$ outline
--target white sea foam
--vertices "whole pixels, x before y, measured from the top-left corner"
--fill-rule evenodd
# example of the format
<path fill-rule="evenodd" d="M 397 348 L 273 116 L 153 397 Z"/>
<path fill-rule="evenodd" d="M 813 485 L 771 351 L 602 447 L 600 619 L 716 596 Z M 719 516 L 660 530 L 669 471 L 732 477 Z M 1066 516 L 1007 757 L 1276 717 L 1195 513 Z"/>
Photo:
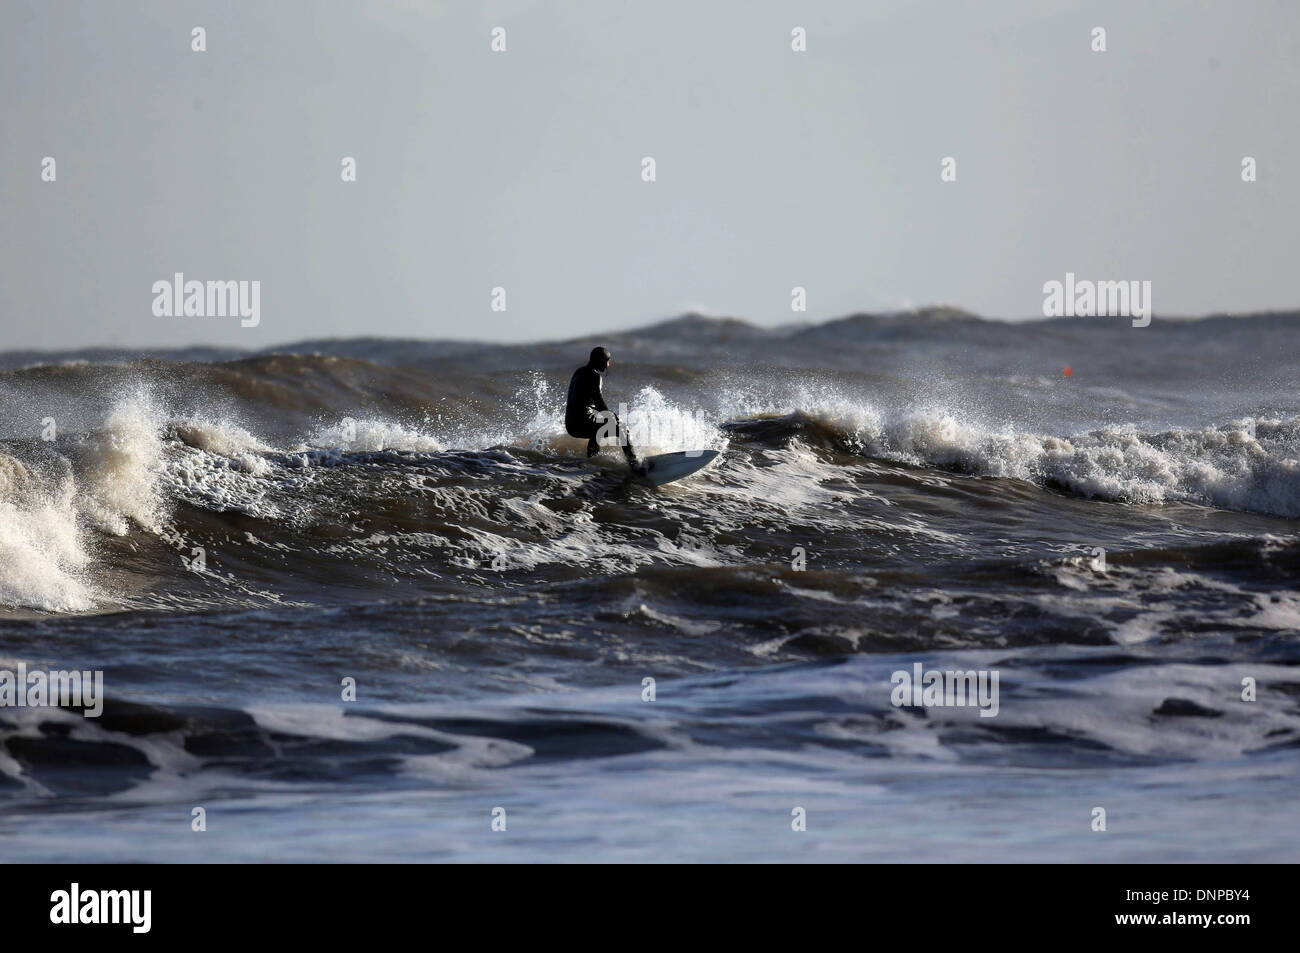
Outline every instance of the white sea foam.
<path fill-rule="evenodd" d="M 53 611 L 79 611 L 91 608 L 97 595 L 85 575 L 89 557 L 75 505 L 74 482 L 67 472 L 47 481 L 12 457 L 0 453 L 0 605 Z"/>
<path fill-rule="evenodd" d="M 346 418 L 320 425 L 305 441 L 305 448 L 335 450 L 346 452 L 380 452 L 388 450 L 423 452 L 436 452 L 443 449 L 442 442 L 425 431 L 378 417 Z"/>
<path fill-rule="evenodd" d="M 127 533 L 132 522 L 146 529 L 158 530 L 163 506 L 158 490 L 158 477 L 163 467 L 163 441 L 160 434 L 159 413 L 143 395 L 118 401 L 111 409 L 101 429 L 84 437 L 77 447 L 77 507 L 94 528 L 119 536 Z"/>
<path fill-rule="evenodd" d="M 1058 487 L 1083 497 L 1142 504 L 1182 502 L 1289 517 L 1300 517 L 1300 419 L 1245 418 L 1202 428 L 1144 432 L 1133 426 L 1113 426 L 1068 436 L 1037 434 L 1006 425 L 991 426 L 962 414 L 939 409 L 910 409 L 888 414 L 847 401 L 821 402 L 813 399 L 797 409 L 838 430 L 864 454 L 920 466 L 953 468 L 979 475 L 1013 478 Z"/>
<path fill-rule="evenodd" d="M 27 466 L 14 457 L 0 453 L 0 577 L 0 604 L 54 611 L 82 611 L 92 608 L 102 596 L 87 575 L 92 556 L 89 530 L 124 536 L 133 524 L 157 532 L 164 512 L 158 478 L 163 466 L 163 447 L 154 409 L 144 394 L 124 397 L 110 408 L 101 428 L 70 443 L 67 458 L 50 453 L 40 458 L 40 466 Z"/>

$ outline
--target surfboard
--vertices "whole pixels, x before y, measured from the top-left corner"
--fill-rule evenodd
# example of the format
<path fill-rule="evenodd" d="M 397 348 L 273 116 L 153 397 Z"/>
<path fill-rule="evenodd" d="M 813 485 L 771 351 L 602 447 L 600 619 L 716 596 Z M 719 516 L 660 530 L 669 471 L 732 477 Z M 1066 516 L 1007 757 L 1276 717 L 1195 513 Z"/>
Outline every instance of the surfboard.
<path fill-rule="evenodd" d="M 654 455 L 645 458 L 636 473 L 640 479 L 652 485 L 658 486 L 678 480 L 702 469 L 712 463 L 719 455 L 718 450 L 702 450 L 700 451 L 686 451 Z"/>

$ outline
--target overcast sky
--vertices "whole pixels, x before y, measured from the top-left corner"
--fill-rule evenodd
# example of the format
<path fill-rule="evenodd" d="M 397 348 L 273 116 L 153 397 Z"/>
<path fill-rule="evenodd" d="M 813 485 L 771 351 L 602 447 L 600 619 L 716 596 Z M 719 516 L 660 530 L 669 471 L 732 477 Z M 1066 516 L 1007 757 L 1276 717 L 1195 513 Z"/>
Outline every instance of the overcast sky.
<path fill-rule="evenodd" d="M 1043 283 L 1071 271 L 1084 278 L 1152 280 L 1156 315 L 1294 308 L 1300 200 L 1300 2 L 1226 2 L 896 2 L 892 0 L 734 0 L 428 2 L 0 0 L 0 348 L 213 343 L 253 348 L 309 337 L 373 335 L 535 340 L 634 326 L 697 308 L 766 325 L 943 302 L 1006 319 L 1041 315 Z M 261 281 L 261 324 L 245 329 L 236 318 L 155 317 L 151 285 L 180 271 L 189 279 Z M 1257 158 L 1258 182 L 1241 181 L 1242 157 Z M 807 288 L 807 313 L 791 313 L 793 287 Z M 342 157 L 357 158 L 357 182 L 341 182 Z M 957 182 L 939 180 L 944 156 L 957 159 Z M 807 29 L 807 52 L 791 50 L 792 28 Z M 191 51 L 191 29 L 205 28 L 207 52 Z M 656 159 L 657 182 L 641 181 L 644 156 Z M 41 181 L 43 157 L 55 157 L 57 181 Z M 506 53 L 490 50 L 495 26 L 506 29 Z M 493 287 L 506 288 L 506 312 L 491 310 Z M 1095 26 L 1105 27 L 1107 52 L 1091 51 Z"/>

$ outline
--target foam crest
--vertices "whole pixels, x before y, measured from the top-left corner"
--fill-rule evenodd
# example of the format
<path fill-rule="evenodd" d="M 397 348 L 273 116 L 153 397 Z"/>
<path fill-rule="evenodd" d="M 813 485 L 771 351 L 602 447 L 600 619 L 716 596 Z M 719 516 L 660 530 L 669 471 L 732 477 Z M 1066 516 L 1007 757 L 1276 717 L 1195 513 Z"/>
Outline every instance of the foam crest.
<path fill-rule="evenodd" d="M 75 505 L 74 482 L 66 471 L 48 481 L 30 470 L 14 457 L 0 453 L 0 605 L 51 611 L 80 611 L 92 608 L 97 594 L 84 576 L 89 561 Z"/>
<path fill-rule="evenodd" d="M 341 450 L 345 452 L 380 452 L 390 450 L 422 452 L 437 452 L 443 449 L 443 443 L 425 431 L 378 417 L 360 418 L 345 418 L 321 425 L 307 439 L 302 449 Z"/>
<path fill-rule="evenodd" d="M 159 477 L 164 465 L 164 443 L 158 421 L 162 416 L 144 396 L 138 396 L 121 401 L 112 407 L 102 428 L 82 438 L 76 449 L 78 490 L 76 506 L 90 524 L 101 531 L 121 536 L 127 533 L 132 522 L 151 531 L 159 531 L 163 508 L 159 487 Z"/>

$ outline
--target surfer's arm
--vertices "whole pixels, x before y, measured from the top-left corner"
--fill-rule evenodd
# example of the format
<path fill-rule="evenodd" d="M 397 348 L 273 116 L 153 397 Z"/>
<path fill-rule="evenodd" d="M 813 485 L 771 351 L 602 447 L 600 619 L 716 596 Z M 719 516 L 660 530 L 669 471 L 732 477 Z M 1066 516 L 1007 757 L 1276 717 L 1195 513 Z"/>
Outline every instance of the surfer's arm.
<path fill-rule="evenodd" d="M 601 388 L 601 382 L 598 375 L 592 374 L 595 379 L 591 394 L 590 405 L 596 412 L 608 412 L 609 409 L 603 399 Z"/>

